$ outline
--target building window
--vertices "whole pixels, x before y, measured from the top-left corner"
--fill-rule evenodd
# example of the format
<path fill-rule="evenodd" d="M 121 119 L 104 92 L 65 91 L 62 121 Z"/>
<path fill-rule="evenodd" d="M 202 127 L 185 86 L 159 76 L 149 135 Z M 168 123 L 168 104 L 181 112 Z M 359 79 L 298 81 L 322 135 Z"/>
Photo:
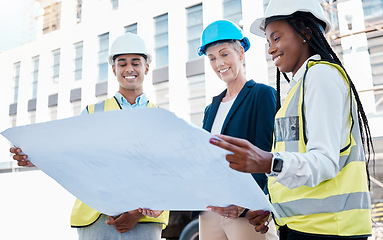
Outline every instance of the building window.
<path fill-rule="evenodd" d="M 11 127 L 15 127 L 16 126 L 17 116 L 18 115 L 12 115 L 11 114 L 9 123 Z"/>
<path fill-rule="evenodd" d="M 383 16 L 383 0 L 364 0 L 362 1 L 365 18 L 366 20 L 370 20 L 369 19 Z"/>
<path fill-rule="evenodd" d="M 124 30 L 125 28 L 125 33 L 131 32 L 129 33 L 137 34 L 137 23 L 132 24 L 127 26 L 125 26 Z"/>
<path fill-rule="evenodd" d="M 99 43 L 98 62 L 98 70 L 99 68 L 98 80 L 99 82 L 104 81 L 106 81 L 108 77 L 108 64 L 107 60 L 109 48 L 109 33 L 104 33 L 106 34 L 99 35 Z"/>
<path fill-rule="evenodd" d="M 19 88 L 20 72 L 20 62 L 16 62 L 18 63 L 14 63 L 14 68 L 13 87 L 13 91 L 14 95 L 13 102 L 16 103 L 17 103 L 18 97 Z"/>
<path fill-rule="evenodd" d="M 189 77 L 188 78 L 188 83 L 189 95 L 188 100 L 190 108 L 190 118 L 191 122 L 197 125 L 202 127 L 202 123 L 204 112 L 206 105 L 205 81 L 205 76 L 204 74 L 201 74 Z"/>
<path fill-rule="evenodd" d="M 369 52 L 370 58 L 371 68 L 373 81 L 375 100 L 375 105 L 377 114 L 383 114 L 383 51 L 382 36 L 378 36 L 380 37 L 373 37 L 368 39 Z"/>
<path fill-rule="evenodd" d="M 37 97 L 37 89 L 38 83 L 39 65 L 39 56 L 36 56 L 32 58 L 33 65 L 32 80 L 32 99 Z"/>
<path fill-rule="evenodd" d="M 383 48 L 382 37 L 375 37 L 377 38 L 372 38 L 368 39 L 369 51 L 371 66 L 373 81 L 373 85 L 376 86 L 382 86 L 383 84 Z"/>
<path fill-rule="evenodd" d="M 30 111 L 29 113 L 28 111 L 29 119 L 30 124 L 32 124 L 36 123 L 36 111 Z"/>
<path fill-rule="evenodd" d="M 81 108 L 81 100 L 76 100 L 78 101 L 74 101 L 71 103 L 72 107 L 72 112 L 73 116 L 77 116 L 80 115 L 82 109 Z"/>
<path fill-rule="evenodd" d="M 231 21 L 242 27 L 242 7 L 241 0 L 224 0 L 223 3 L 223 18 Z"/>
<path fill-rule="evenodd" d="M 52 69 L 52 77 L 53 83 L 58 83 L 59 79 L 60 65 L 60 49 L 59 49 L 52 51 L 53 62 Z"/>
<path fill-rule="evenodd" d="M 338 11 L 337 8 L 337 1 L 329 0 L 325 0 L 327 1 L 323 1 L 321 4 L 325 12 L 326 17 L 328 18 L 331 24 L 331 28 L 335 30 L 336 29 L 340 30 L 339 29 Z M 266 6 L 263 8 L 266 9 Z"/>
<path fill-rule="evenodd" d="M 81 21 L 82 15 L 82 5 L 83 1 L 81 0 L 77 0 L 76 11 L 77 24 L 78 23 L 82 22 Z"/>
<path fill-rule="evenodd" d="M 61 4 L 60 2 L 56 2 L 44 8 L 43 23 L 43 34 L 45 34 L 56 30 L 60 28 L 60 22 L 61 8 Z"/>
<path fill-rule="evenodd" d="M 118 9 L 119 4 L 119 0 L 111 0 L 112 8 L 114 9 Z"/>
<path fill-rule="evenodd" d="M 156 67 L 167 66 L 169 61 L 168 60 L 168 14 L 165 14 L 154 18 L 155 22 L 155 41 Z"/>
<path fill-rule="evenodd" d="M 201 33 L 203 30 L 203 23 L 202 4 L 200 4 L 186 9 L 187 11 L 187 31 L 188 53 L 188 60 L 190 60 L 195 59 L 199 57 L 197 53 L 198 48 L 200 43 L 200 39 Z"/>
<path fill-rule="evenodd" d="M 163 82 L 155 83 L 154 85 L 156 96 L 156 105 L 162 108 L 169 110 L 169 81 L 165 81 Z"/>
<path fill-rule="evenodd" d="M 103 94 L 103 95 L 96 96 L 96 102 L 100 102 L 106 100 L 108 98 L 107 94 Z"/>
<path fill-rule="evenodd" d="M 53 106 L 49 107 L 49 111 L 50 119 L 51 121 L 56 120 L 57 120 L 58 115 L 57 111 L 58 113 L 58 109 L 57 105 L 55 106 Z"/>
<path fill-rule="evenodd" d="M 74 72 L 75 76 L 75 80 L 79 80 L 82 79 L 82 72 L 83 54 L 83 43 L 82 41 L 74 44 L 75 50 L 75 57 L 74 61 L 75 65 L 75 70 Z"/>

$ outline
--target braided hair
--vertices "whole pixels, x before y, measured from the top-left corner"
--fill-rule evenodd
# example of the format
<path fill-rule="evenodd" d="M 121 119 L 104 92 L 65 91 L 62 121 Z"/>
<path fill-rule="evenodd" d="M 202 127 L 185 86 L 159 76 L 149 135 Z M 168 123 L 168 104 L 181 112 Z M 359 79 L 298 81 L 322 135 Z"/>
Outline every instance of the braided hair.
<path fill-rule="evenodd" d="M 375 158 L 374 149 L 370 130 L 366 114 L 365 113 L 357 91 L 350 77 L 328 42 L 324 34 L 323 27 L 311 13 L 305 12 L 296 12 L 286 19 L 289 24 L 309 45 L 315 53 L 320 55 L 322 60 L 337 64 L 343 69 L 347 76 L 351 88 L 357 104 L 357 112 L 360 132 L 361 132 L 362 143 L 367 156 L 365 160 L 366 162 L 366 169 L 368 177 L 368 184 L 370 189 L 370 183 L 368 166 L 370 161 Z M 277 67 L 277 102 L 277 112 L 280 106 L 280 72 Z M 289 82 L 289 80 L 285 74 L 283 74 L 286 80 Z M 305 34 L 309 35 L 311 38 L 307 38 Z"/>

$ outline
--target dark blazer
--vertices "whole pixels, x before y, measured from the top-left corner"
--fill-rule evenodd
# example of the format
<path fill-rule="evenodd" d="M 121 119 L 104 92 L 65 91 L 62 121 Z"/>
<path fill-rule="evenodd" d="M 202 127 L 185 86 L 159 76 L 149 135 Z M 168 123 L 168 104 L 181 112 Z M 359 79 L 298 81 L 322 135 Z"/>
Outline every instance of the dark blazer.
<path fill-rule="evenodd" d="M 276 93 L 275 89 L 264 84 L 257 83 L 253 80 L 249 80 L 240 91 L 226 117 L 222 127 L 221 134 L 235 137 L 245 139 L 261 149 L 267 151 L 271 150 L 273 128 L 276 109 Z M 206 107 L 203 122 L 203 129 L 204 129 L 210 132 L 220 104 L 225 95 L 227 90 L 225 90 L 219 95 L 214 97 L 212 103 Z M 267 176 L 264 174 L 252 174 L 254 178 L 262 189 L 267 193 Z"/>

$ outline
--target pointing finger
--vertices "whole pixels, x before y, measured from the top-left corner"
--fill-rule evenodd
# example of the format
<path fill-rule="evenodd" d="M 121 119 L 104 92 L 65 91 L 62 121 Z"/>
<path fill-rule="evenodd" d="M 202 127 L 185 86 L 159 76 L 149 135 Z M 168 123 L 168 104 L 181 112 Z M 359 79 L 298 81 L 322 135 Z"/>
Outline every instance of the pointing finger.
<path fill-rule="evenodd" d="M 247 147 L 249 144 L 247 140 L 239 138 L 229 136 L 225 135 L 217 135 L 217 137 L 233 145 L 240 147 Z"/>
<path fill-rule="evenodd" d="M 226 150 L 231 151 L 229 152 L 235 153 L 239 151 L 240 149 L 240 148 L 234 145 L 229 143 L 222 139 L 218 139 L 213 137 L 214 138 L 210 138 L 209 142 L 214 145 Z"/>

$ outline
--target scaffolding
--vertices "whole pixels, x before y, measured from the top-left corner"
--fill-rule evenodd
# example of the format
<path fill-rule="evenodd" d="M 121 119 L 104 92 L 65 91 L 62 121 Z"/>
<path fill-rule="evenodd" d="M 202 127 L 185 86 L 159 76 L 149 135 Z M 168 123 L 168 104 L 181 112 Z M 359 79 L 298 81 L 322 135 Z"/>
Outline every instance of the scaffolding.
<path fill-rule="evenodd" d="M 61 2 L 56 0 L 35 0 L 40 4 L 40 8 L 43 9 L 42 15 L 40 15 L 36 18 L 41 18 L 42 16 L 42 33 L 45 34 L 49 33 L 56 30 L 60 29 L 61 8 Z"/>

